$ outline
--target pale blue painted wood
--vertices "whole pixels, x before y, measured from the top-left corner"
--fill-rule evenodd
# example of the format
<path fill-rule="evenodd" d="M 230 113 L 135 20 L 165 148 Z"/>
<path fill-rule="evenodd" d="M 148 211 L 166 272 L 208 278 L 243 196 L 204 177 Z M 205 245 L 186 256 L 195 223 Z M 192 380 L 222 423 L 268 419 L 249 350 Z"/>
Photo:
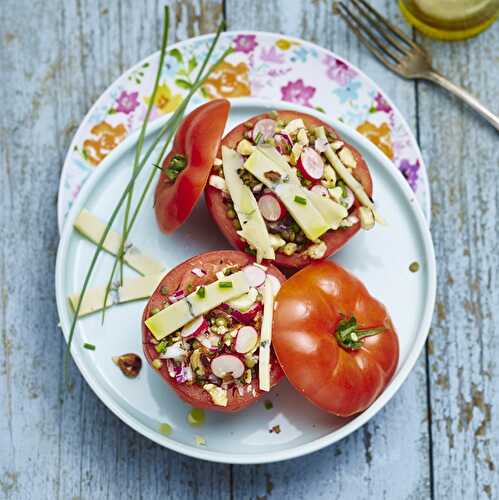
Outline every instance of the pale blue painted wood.
<path fill-rule="evenodd" d="M 274 465 L 232 467 L 193 460 L 163 449 L 127 428 L 102 405 L 73 368 L 74 389 L 69 395 L 62 390 L 62 344 L 54 305 L 53 270 L 58 239 L 55 210 L 58 175 L 71 137 L 90 105 L 124 69 L 155 50 L 159 44 L 161 2 L 154 0 L 141 2 L 141 16 L 132 0 L 120 2 L 87 0 L 7 1 L 0 3 L 0 64 L 1 84 L 0 159 L 0 498 L 16 499 L 119 498 L 349 498 L 473 498 L 498 496 L 499 431 L 496 351 L 499 346 L 494 332 L 499 331 L 498 257 L 499 229 L 497 222 L 499 197 L 497 135 L 464 108 L 433 87 L 399 80 L 376 63 L 337 19 L 330 15 L 331 2 L 282 1 L 227 1 L 225 8 L 229 29 L 275 30 L 319 42 L 358 65 L 388 92 L 419 136 L 424 155 L 428 161 L 434 194 L 433 231 L 439 264 L 439 307 L 434 322 L 427 368 L 424 354 L 398 394 L 372 422 L 342 442 L 310 456 Z M 441 68 L 458 83 L 468 85 L 497 111 L 499 34 L 496 28 L 469 42 L 452 45 L 426 41 Z M 176 2 L 176 26 L 170 36 L 171 40 L 213 30 L 222 11 L 221 2 Z M 409 32 L 392 2 L 377 0 L 372 2 Z"/>

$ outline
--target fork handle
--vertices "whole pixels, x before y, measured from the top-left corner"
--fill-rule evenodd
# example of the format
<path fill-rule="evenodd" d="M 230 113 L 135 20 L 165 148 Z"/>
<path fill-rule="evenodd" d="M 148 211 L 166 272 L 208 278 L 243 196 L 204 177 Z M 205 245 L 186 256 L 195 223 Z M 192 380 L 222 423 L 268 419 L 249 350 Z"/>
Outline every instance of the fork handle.
<path fill-rule="evenodd" d="M 495 115 L 484 106 L 473 96 L 468 92 L 462 88 L 448 80 L 445 76 L 434 70 L 424 74 L 423 78 L 438 84 L 450 92 L 464 101 L 484 118 L 499 132 L 499 117 Z"/>

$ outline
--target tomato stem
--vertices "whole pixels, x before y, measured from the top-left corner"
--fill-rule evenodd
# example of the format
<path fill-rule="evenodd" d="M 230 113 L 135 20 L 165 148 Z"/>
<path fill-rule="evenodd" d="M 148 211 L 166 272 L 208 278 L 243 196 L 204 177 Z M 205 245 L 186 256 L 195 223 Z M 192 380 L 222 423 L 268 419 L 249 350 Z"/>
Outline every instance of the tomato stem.
<path fill-rule="evenodd" d="M 361 348 L 363 344 L 361 339 L 383 333 L 387 328 L 380 327 L 365 329 L 360 329 L 356 319 L 352 315 L 348 320 L 344 315 L 338 324 L 335 334 L 337 341 L 343 348 L 351 350 L 356 350 Z"/>

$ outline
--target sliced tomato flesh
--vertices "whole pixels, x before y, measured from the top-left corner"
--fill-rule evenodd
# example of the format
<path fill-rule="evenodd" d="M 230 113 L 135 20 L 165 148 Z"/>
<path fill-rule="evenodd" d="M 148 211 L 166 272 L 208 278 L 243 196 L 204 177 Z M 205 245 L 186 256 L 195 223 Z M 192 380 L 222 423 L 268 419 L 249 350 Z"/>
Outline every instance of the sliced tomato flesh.
<path fill-rule="evenodd" d="M 200 106 L 191 112 L 183 121 L 176 134 L 172 149 L 163 162 L 161 174 L 155 191 L 155 211 L 158 224 L 161 230 L 168 234 L 173 232 L 188 218 L 207 183 L 214 160 L 218 151 L 231 104 L 225 99 L 216 99 Z M 175 156 L 185 159 L 185 166 L 178 174 L 174 180 L 168 177 L 166 172 Z"/>
<path fill-rule="evenodd" d="M 151 365 L 160 356 L 156 349 L 157 344 L 144 322 L 151 316 L 153 309 L 164 307 L 167 302 L 166 289 L 169 293 L 180 290 L 187 294 L 194 288 L 211 283 L 217 279 L 216 273 L 230 266 L 237 266 L 241 269 L 250 264 L 254 263 L 254 259 L 248 254 L 231 250 L 224 250 L 205 253 L 192 258 L 176 267 L 165 276 L 151 297 L 144 310 L 142 321 L 142 337 L 143 347 L 146 358 Z M 246 408 L 268 392 L 259 390 L 259 381 L 256 377 L 241 394 L 234 388 L 228 389 L 228 401 L 227 406 L 219 406 L 214 404 L 209 393 L 196 383 L 179 383 L 169 375 L 165 360 L 164 359 L 162 365 L 158 372 L 168 385 L 173 388 L 180 398 L 194 407 L 226 412 L 235 412 Z M 283 377 L 283 373 L 272 349 L 271 354 L 271 372 L 270 377 L 271 387 L 275 386 Z M 277 278 L 282 284 L 285 280 L 284 275 L 271 264 L 267 269 L 267 273 Z M 201 276 L 192 270 L 201 269 L 207 274 Z"/>

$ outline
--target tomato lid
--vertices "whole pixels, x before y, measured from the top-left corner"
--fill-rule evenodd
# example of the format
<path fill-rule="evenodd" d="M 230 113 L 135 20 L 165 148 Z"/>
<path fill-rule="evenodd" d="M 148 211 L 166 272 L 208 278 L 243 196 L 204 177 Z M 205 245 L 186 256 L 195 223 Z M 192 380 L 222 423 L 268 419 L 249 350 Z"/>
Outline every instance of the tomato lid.
<path fill-rule="evenodd" d="M 164 233 L 172 233 L 187 219 L 207 184 L 211 169 L 219 148 L 230 108 L 230 102 L 225 99 L 217 99 L 208 102 L 195 109 L 185 117 L 176 134 L 172 149 L 163 162 L 161 174 L 155 191 L 155 212 L 159 227 Z"/>

